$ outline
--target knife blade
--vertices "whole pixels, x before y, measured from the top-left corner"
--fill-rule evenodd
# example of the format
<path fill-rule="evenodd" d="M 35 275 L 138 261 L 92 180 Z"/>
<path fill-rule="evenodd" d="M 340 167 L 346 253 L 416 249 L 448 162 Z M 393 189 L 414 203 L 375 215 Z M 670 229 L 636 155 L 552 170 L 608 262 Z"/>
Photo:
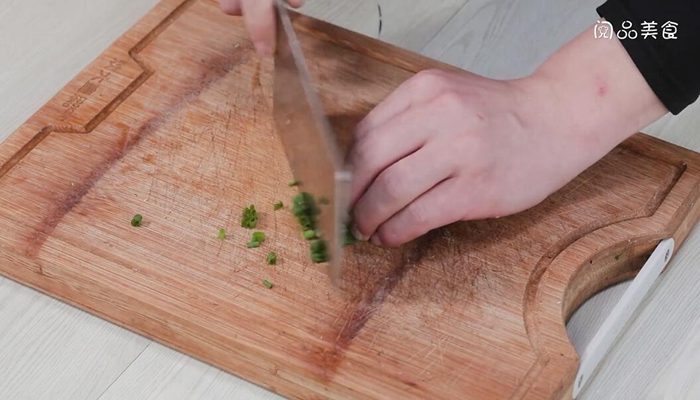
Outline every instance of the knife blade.
<path fill-rule="evenodd" d="M 320 205 L 320 214 L 317 222 L 327 246 L 328 262 L 328 271 L 332 284 L 337 286 L 341 276 L 342 248 L 344 241 L 344 229 L 349 201 L 351 174 L 344 163 L 339 144 L 313 85 L 307 65 L 289 13 L 283 0 L 277 0 L 277 45 L 274 60 L 273 114 L 277 132 L 281 140 L 295 179 L 299 184 L 300 191 L 310 193 L 316 200 L 327 199 L 324 205 Z"/>

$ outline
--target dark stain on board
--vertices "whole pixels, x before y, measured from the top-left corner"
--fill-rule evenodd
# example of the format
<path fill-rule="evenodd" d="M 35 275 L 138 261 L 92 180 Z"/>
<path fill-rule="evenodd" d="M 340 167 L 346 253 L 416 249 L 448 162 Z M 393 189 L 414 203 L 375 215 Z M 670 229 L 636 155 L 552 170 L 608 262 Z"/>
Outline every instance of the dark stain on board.
<path fill-rule="evenodd" d="M 419 264 L 439 234 L 431 233 L 409 245 L 402 251 L 398 263 L 373 285 L 367 286 L 359 286 L 354 282 L 346 282 L 344 290 L 353 299 L 343 313 L 337 320 L 337 325 L 322 336 L 335 340 L 329 348 L 321 348 L 311 351 L 311 363 L 320 369 L 321 376 L 326 380 L 331 379 L 344 359 L 346 351 L 355 339 L 363 330 L 368 322 L 406 275 L 410 271 Z"/>
<path fill-rule="evenodd" d="M 154 154 L 148 154 L 143 156 L 142 161 L 146 164 L 147 164 L 151 165 L 155 163 L 155 160 L 156 158 Z"/>
<path fill-rule="evenodd" d="M 259 89 L 262 90 L 261 68 L 262 68 L 262 61 L 263 60 L 259 61 L 256 67 L 253 77 L 251 81 L 251 88 L 252 92 L 254 92 Z"/>

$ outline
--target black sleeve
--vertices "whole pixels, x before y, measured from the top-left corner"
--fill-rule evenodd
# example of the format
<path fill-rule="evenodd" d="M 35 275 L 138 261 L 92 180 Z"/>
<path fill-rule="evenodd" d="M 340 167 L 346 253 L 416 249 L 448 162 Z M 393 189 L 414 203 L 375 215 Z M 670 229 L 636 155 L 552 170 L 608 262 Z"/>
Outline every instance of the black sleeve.
<path fill-rule="evenodd" d="M 632 59 L 652 89 L 672 114 L 678 114 L 700 96 L 700 0 L 608 0 L 597 9 L 599 15 L 609 21 Z M 655 39 L 650 35 L 643 36 L 645 22 L 657 22 L 655 26 L 657 34 Z M 675 35 L 667 36 L 674 31 L 673 23 L 675 23 Z M 651 28 L 646 28 L 647 33 L 651 32 Z M 668 31 L 665 39 L 663 31 Z"/>

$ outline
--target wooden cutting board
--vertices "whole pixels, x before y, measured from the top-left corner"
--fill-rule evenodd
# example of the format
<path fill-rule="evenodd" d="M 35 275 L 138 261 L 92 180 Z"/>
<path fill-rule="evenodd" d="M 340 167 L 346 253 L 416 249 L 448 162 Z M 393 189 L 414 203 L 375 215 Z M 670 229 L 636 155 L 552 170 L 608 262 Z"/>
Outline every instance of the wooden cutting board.
<path fill-rule="evenodd" d="M 239 20 L 222 14 L 214 0 L 164 0 L 33 116 L 0 147 L 0 273 L 291 398 L 330 398 L 527 399 L 569 397 L 579 358 L 566 336 L 565 321 L 584 300 L 608 285 L 633 276 L 659 240 L 673 236 L 680 245 L 700 216 L 700 159 L 699 155 L 641 134 L 634 136 L 545 202 L 530 211 L 508 218 L 457 224 L 435 232 L 400 249 L 389 250 L 361 244 L 349 248 L 342 288 L 336 291 L 329 284 L 324 267 L 310 262 L 308 247 L 288 209 L 273 211 L 275 201 L 289 203 L 296 190 L 287 186 L 292 177 L 271 120 L 271 61 L 257 58 Z M 345 143 L 355 122 L 403 81 L 422 69 L 447 66 L 306 17 L 294 17 L 316 83 L 338 134 Z M 253 203 L 261 213 L 259 227 L 269 238 L 259 249 L 246 249 L 252 231 L 240 228 L 241 210 Z M 129 222 L 135 213 L 144 215 L 144 227 L 134 228 Z M 266 253 L 274 250 L 280 259 L 276 266 L 266 265 Z M 224 242 L 216 237 L 222 226 L 230 235 Z M 265 279 L 276 284 L 271 290 L 262 285 Z"/>

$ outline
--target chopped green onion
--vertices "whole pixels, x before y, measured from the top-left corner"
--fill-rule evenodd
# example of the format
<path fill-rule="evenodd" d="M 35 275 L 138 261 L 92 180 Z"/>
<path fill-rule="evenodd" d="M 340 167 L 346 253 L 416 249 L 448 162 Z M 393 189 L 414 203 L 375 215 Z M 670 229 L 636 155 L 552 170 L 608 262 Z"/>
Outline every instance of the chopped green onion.
<path fill-rule="evenodd" d="M 275 252 L 269 252 L 267 256 L 267 261 L 269 265 L 276 265 L 277 260 L 277 256 Z"/>
<path fill-rule="evenodd" d="M 253 204 L 243 210 L 241 226 L 245 228 L 252 229 L 256 227 L 259 219 L 259 216 Z"/>
<path fill-rule="evenodd" d="M 302 185 L 300 181 L 293 181 L 288 183 L 288 186 L 293 187 Z"/>
<path fill-rule="evenodd" d="M 218 232 L 218 238 L 222 240 L 224 240 L 226 237 L 226 232 L 224 228 L 220 228 Z"/>
<path fill-rule="evenodd" d="M 360 241 L 354 237 L 350 228 L 346 225 L 345 227 L 344 225 L 344 244 L 347 245 L 351 245 L 356 243 Z"/>
<path fill-rule="evenodd" d="M 300 225 L 304 230 L 313 230 L 311 218 L 307 215 L 301 215 L 297 217 L 297 218 Z"/>
<path fill-rule="evenodd" d="M 139 227 L 143 225 L 142 224 L 143 218 L 141 214 L 137 214 L 132 218 L 131 223 L 131 225 L 135 227 Z"/>
<path fill-rule="evenodd" d="M 254 241 L 252 241 L 247 244 L 247 248 L 256 248 L 260 246 L 260 242 Z"/>
<path fill-rule="evenodd" d="M 318 240 L 311 243 L 310 248 L 311 258 L 314 263 L 322 263 L 328 261 L 327 246 L 325 241 L 321 240 Z"/>
<path fill-rule="evenodd" d="M 257 242 L 261 243 L 265 241 L 265 234 L 262 232 L 254 232 L 252 235 L 252 242 Z"/>
<path fill-rule="evenodd" d="M 271 289 L 273 288 L 274 284 L 267 280 L 263 280 L 263 284 L 266 288 Z"/>
<path fill-rule="evenodd" d="M 292 213 L 297 219 L 303 231 L 303 237 L 307 240 L 313 240 L 310 246 L 311 259 L 316 263 L 320 263 L 328 261 L 327 245 L 325 241 L 319 239 L 322 237 L 320 229 L 317 229 L 317 218 L 321 211 L 314 197 L 309 192 L 301 192 L 293 198 L 293 203 L 291 209 Z M 322 197 L 319 202 L 327 204 L 328 200 Z"/>
<path fill-rule="evenodd" d="M 311 230 L 315 229 L 316 221 L 316 217 L 320 214 L 320 210 L 317 206 L 314 197 L 310 194 L 306 192 L 303 192 L 294 197 L 293 201 L 292 212 L 297 218 L 300 224 L 304 230 Z"/>
<path fill-rule="evenodd" d="M 285 206 L 284 205 L 282 201 L 280 201 L 274 204 L 274 210 L 276 211 L 281 209 Z"/>

